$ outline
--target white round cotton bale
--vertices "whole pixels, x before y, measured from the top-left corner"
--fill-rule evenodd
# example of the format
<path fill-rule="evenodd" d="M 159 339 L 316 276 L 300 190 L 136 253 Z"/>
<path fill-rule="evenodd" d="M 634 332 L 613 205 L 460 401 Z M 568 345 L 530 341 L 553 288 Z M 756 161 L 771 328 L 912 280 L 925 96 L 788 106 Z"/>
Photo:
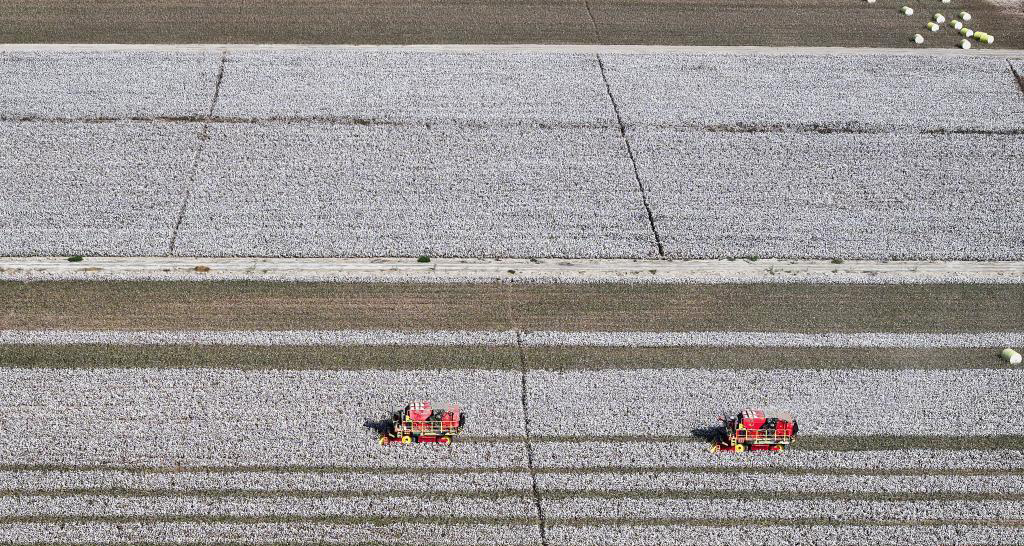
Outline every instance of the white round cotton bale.
<path fill-rule="evenodd" d="M 959 31 L 963 26 L 963 23 L 958 20 L 954 20 L 956 19 L 950 21 L 950 26 Z"/>
<path fill-rule="evenodd" d="M 1024 359 L 1020 353 L 1011 348 L 1007 347 L 1001 353 L 1001 357 L 1005 360 L 1012 365 L 1017 365 L 1021 364 Z"/>
<path fill-rule="evenodd" d="M 971 14 L 965 11 L 961 11 L 963 12 L 960 12 L 960 18 L 964 21 L 970 21 L 972 16 L 971 15 Z"/>
<path fill-rule="evenodd" d="M 925 41 L 924 40 L 923 36 L 920 34 L 915 34 L 912 39 L 913 42 L 917 44 L 921 44 Z"/>
<path fill-rule="evenodd" d="M 965 27 L 960 30 L 960 32 L 964 37 L 968 38 L 972 37 L 974 33 L 971 29 Z"/>
<path fill-rule="evenodd" d="M 904 15 L 908 15 L 908 16 L 913 14 L 913 9 L 907 6 L 902 6 L 901 10 Z"/>
<path fill-rule="evenodd" d="M 993 44 L 994 42 L 994 36 L 991 35 L 986 33 L 985 39 L 984 40 L 986 44 Z"/>
<path fill-rule="evenodd" d="M 971 43 L 966 39 L 962 39 L 960 45 L 961 49 L 970 49 L 971 47 Z"/>
<path fill-rule="evenodd" d="M 940 24 L 945 22 L 946 19 L 945 19 L 944 15 L 940 13 L 935 13 L 934 18 L 935 22 Z"/>
<path fill-rule="evenodd" d="M 867 3 L 872 4 L 873 4 L 877 1 L 875 0 L 867 0 Z"/>
<path fill-rule="evenodd" d="M 942 0 L 942 3 L 947 4 L 951 3 L 951 0 Z"/>
<path fill-rule="evenodd" d="M 939 26 L 937 23 L 933 22 L 928 22 L 926 26 L 929 30 L 933 32 L 937 32 L 939 30 Z"/>

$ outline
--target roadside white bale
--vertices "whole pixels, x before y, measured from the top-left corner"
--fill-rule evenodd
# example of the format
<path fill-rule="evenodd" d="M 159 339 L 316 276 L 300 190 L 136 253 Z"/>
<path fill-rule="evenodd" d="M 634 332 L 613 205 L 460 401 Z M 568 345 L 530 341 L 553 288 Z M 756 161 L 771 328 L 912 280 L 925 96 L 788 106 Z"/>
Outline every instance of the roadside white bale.
<path fill-rule="evenodd" d="M 925 41 L 924 40 L 923 36 L 920 34 L 915 34 L 912 39 L 913 42 L 917 44 L 921 44 Z"/>
<path fill-rule="evenodd" d="M 1012 365 L 1018 365 L 1022 363 L 1022 355 L 1014 349 L 1007 347 L 1001 353 L 1001 357 Z"/>
<path fill-rule="evenodd" d="M 942 13 L 936 13 L 934 16 L 934 21 L 939 24 L 940 24 L 944 23 L 946 19 Z"/>
<path fill-rule="evenodd" d="M 907 6 L 903 6 L 902 8 L 901 6 L 901 11 L 903 14 L 908 16 L 913 14 L 913 9 Z"/>
<path fill-rule="evenodd" d="M 961 11 L 963 12 L 960 12 L 960 18 L 964 21 L 970 21 L 972 17 L 970 13 L 965 11 Z"/>
<path fill-rule="evenodd" d="M 961 49 L 970 49 L 971 47 L 971 43 L 966 39 L 962 39 L 960 45 Z"/>

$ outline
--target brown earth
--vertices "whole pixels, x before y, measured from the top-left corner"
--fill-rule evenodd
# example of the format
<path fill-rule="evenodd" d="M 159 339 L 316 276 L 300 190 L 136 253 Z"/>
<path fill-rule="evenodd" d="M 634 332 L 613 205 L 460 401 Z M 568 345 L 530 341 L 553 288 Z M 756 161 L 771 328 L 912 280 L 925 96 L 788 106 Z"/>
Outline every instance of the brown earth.
<path fill-rule="evenodd" d="M 421 0 L 412 2 L 397 0 L 140 0 L 133 2 L 105 0 L 7 0 L 0 11 L 0 43 L 169 43 L 466 44 L 624 44 L 891 47 L 953 47 L 959 38 L 949 27 L 933 34 L 923 28 L 933 11 L 956 13 L 965 8 L 973 14 L 974 25 L 997 36 L 995 47 L 1024 48 L 1024 11 L 978 1 L 954 0 L 952 4 L 907 0 L 918 12 L 909 18 L 897 12 L 898 4 L 842 0 L 764 0 L 744 3 L 736 0 L 574 0 L 508 2 L 503 0 Z M 917 31 L 927 36 L 924 46 L 914 46 L 909 39 Z"/>
<path fill-rule="evenodd" d="M 464 284 L 209 282 L 54 281 L 50 282 L 0 282 L 0 329 L 226 330 L 357 329 L 436 330 L 690 331 L 768 331 L 810 333 L 841 332 L 1024 332 L 1024 285 L 1004 284 L 875 285 L 782 284 L 656 285 L 604 284 Z"/>

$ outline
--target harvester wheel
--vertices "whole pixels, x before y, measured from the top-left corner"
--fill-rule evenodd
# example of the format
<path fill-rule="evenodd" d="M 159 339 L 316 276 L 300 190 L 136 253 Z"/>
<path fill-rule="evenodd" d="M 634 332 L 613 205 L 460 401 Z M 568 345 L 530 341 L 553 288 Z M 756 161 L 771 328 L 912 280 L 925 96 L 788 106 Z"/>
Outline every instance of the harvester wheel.
<path fill-rule="evenodd" d="M 383 445 L 387 445 L 391 442 L 388 436 L 381 436 L 379 439 L 379 444 L 383 446 Z"/>
<path fill-rule="evenodd" d="M 775 445 L 777 446 L 773 446 L 773 451 L 780 452 L 781 452 L 784 450 L 784 446 L 780 445 Z"/>
<path fill-rule="evenodd" d="M 712 444 L 709 448 L 709 452 L 712 453 L 716 453 L 720 452 L 721 448 L 718 444 Z"/>
<path fill-rule="evenodd" d="M 438 437 L 437 443 L 438 443 L 442 445 L 450 445 L 452 440 L 450 436 L 443 436 L 439 438 Z"/>
<path fill-rule="evenodd" d="M 409 435 L 403 435 L 401 439 L 401 443 L 404 444 L 411 444 L 413 440 L 411 436 Z"/>
<path fill-rule="evenodd" d="M 736 444 L 733 450 L 737 453 L 741 453 L 745 450 L 745 446 L 742 444 Z"/>

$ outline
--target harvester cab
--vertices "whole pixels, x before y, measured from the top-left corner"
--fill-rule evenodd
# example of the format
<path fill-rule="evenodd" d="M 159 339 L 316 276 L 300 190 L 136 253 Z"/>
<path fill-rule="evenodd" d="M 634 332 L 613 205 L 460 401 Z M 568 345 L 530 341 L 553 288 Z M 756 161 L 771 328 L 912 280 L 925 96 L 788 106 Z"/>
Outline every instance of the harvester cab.
<path fill-rule="evenodd" d="M 736 452 L 765 450 L 770 451 L 780 451 L 794 442 L 798 429 L 797 421 L 790 412 L 771 411 L 752 409 L 745 409 L 730 417 L 722 416 L 718 419 L 724 423 L 724 435 L 709 448 L 711 452 L 731 451 Z"/>
<path fill-rule="evenodd" d="M 409 404 L 403 409 L 393 414 L 385 432 L 379 437 L 379 443 L 384 446 L 393 443 L 409 444 L 414 443 L 437 443 L 443 445 L 447 445 L 451 443 L 454 436 L 460 434 L 465 423 L 465 417 L 457 404 L 443 409 L 432 409 L 430 401 L 417 401 Z"/>

